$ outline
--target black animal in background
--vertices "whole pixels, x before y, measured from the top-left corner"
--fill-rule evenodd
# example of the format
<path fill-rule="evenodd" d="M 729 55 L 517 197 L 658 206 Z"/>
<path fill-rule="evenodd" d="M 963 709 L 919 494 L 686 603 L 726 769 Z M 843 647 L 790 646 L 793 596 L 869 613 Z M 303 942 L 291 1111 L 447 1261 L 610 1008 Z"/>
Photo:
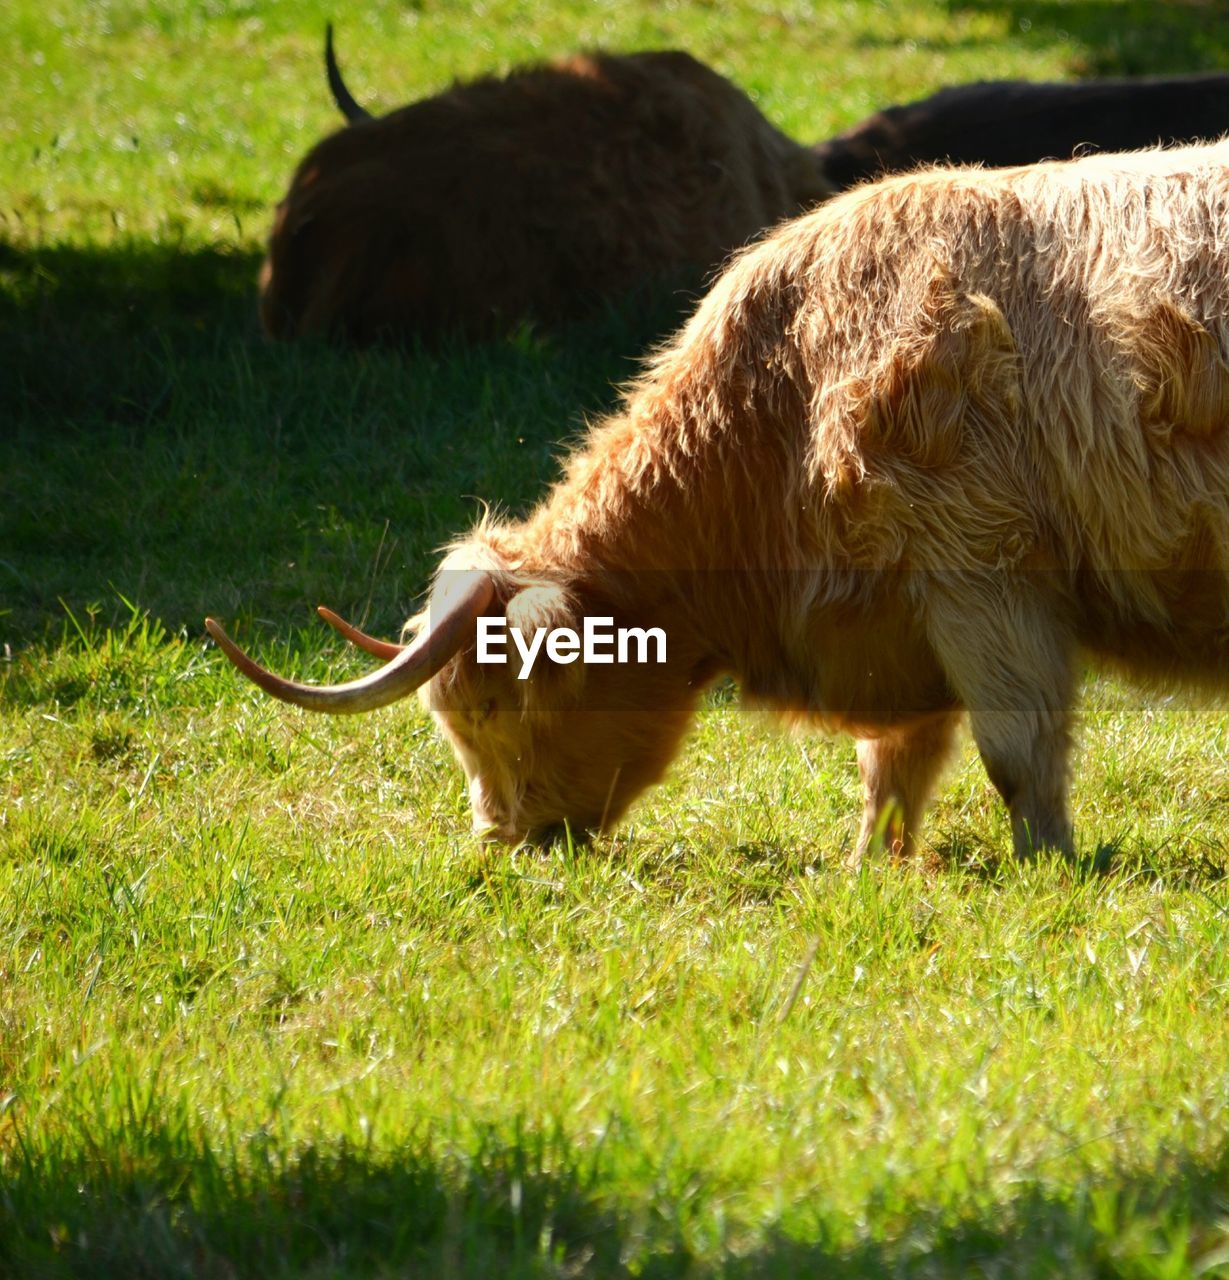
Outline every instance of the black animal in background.
<path fill-rule="evenodd" d="M 979 163 L 992 168 L 1028 164 L 1049 158 L 1066 159 L 1082 148 L 1110 151 L 1133 150 L 1158 143 L 1167 144 L 1216 139 L 1229 130 L 1229 73 L 1209 73 L 1174 77 L 1103 79 L 1072 83 L 1042 83 L 1014 80 L 987 81 L 948 87 L 918 101 L 887 107 L 814 149 L 829 181 L 840 190 L 866 179 L 934 162 Z"/>

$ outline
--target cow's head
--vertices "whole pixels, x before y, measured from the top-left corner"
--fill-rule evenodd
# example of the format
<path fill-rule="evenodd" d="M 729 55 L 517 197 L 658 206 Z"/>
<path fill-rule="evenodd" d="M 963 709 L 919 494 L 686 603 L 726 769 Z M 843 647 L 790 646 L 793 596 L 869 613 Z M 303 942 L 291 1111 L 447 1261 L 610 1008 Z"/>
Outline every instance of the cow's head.
<path fill-rule="evenodd" d="M 457 547 L 440 568 L 427 610 L 406 625 L 413 637 L 406 646 L 373 640 L 322 607 L 323 617 L 357 645 L 387 661 L 378 672 L 340 686 L 317 687 L 286 680 L 260 667 L 239 650 L 214 620 L 205 622 L 212 635 L 238 669 L 273 696 L 311 710 L 348 714 L 382 707 L 418 689 L 466 772 L 475 833 L 507 842 L 547 837 L 566 823 L 576 835 L 612 828 L 639 794 L 663 775 L 691 720 L 698 697 L 711 673 L 684 638 L 669 637 L 665 664 L 617 665 L 555 664 L 541 651 L 529 677 L 520 679 L 521 656 L 509 637 L 506 663 L 479 662 L 477 638 L 480 618 L 499 617 L 526 637 L 564 627 L 583 634 L 585 614 L 626 619 L 626 607 L 576 581 L 567 585 L 510 571 L 489 546 L 473 540 Z"/>

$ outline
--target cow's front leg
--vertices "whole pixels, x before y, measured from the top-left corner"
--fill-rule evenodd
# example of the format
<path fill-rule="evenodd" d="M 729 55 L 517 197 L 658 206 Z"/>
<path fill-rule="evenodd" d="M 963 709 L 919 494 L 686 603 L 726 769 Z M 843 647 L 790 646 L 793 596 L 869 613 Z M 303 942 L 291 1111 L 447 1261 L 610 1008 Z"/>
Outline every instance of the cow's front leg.
<path fill-rule="evenodd" d="M 848 864 L 856 868 L 868 850 L 881 838 L 883 846 L 894 855 L 904 856 L 910 852 L 927 803 L 941 771 L 950 754 L 960 719 L 960 712 L 944 712 L 903 727 L 894 728 L 872 738 L 859 739 L 856 753 L 863 787 L 864 811 L 857 846 Z"/>

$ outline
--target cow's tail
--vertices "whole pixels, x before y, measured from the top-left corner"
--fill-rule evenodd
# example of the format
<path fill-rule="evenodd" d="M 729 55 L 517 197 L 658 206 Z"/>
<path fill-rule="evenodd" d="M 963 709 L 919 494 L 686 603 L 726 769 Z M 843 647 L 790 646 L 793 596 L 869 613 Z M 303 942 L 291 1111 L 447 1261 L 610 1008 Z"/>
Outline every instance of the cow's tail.
<path fill-rule="evenodd" d="M 354 124 L 372 119 L 371 114 L 358 104 L 346 86 L 342 77 L 335 58 L 333 46 L 333 28 L 331 22 L 326 24 L 325 63 L 328 82 L 335 103 L 350 124 Z"/>

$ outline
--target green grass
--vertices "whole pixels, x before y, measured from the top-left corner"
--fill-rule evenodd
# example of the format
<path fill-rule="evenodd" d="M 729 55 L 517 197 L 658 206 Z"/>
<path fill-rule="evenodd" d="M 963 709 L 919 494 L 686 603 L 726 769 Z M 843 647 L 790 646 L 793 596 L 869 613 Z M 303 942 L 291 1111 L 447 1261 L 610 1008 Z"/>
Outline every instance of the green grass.
<path fill-rule="evenodd" d="M 843 872 L 859 799 L 849 744 L 785 736 L 715 693 L 673 774 L 614 836 L 586 849 L 486 852 L 470 839 L 461 777 L 421 711 L 411 704 L 358 721 L 319 720 L 272 704 L 239 680 L 201 634 L 203 614 L 216 611 L 270 663 L 318 679 L 360 666 L 313 618 L 318 600 L 392 633 L 426 582 L 435 547 L 470 523 L 482 498 L 518 512 L 539 495 L 586 413 L 602 410 L 668 312 L 610 314 L 568 334 L 406 356 L 267 346 L 255 329 L 253 283 L 267 221 L 297 155 L 334 122 L 318 60 L 324 19 L 336 19 L 343 66 L 362 100 L 386 106 L 472 73 L 585 45 L 684 45 L 738 80 L 796 137 L 821 137 L 881 105 L 974 77 L 1229 67 L 1229 26 L 1217 6 L 1095 3 L 805 4 L 368 4 L 344 13 L 313 5 L 10 2 L 0 19 L 0 783 L 0 1276 L 504 1276 L 1163 1277 L 1229 1274 L 1228 721 L 1220 714 L 1097 680 L 1088 691 L 1075 798 L 1081 853 L 1076 862 L 1011 863 L 1007 823 L 969 747 L 945 785 L 916 863 Z"/>

